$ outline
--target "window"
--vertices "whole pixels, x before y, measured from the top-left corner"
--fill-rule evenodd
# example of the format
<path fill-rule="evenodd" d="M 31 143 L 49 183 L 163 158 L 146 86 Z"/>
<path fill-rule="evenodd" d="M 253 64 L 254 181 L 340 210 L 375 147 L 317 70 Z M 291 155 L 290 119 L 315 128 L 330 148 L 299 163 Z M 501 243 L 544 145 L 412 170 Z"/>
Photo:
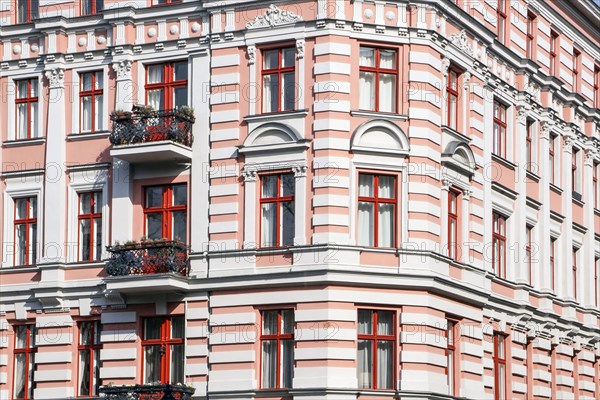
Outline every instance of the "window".
<path fill-rule="evenodd" d="M 505 336 L 499 333 L 494 333 L 493 339 L 494 341 L 494 351 L 493 355 L 495 383 L 494 388 L 494 400 L 502 400 L 506 399 L 506 365 L 505 342 Z"/>
<path fill-rule="evenodd" d="M 144 383 L 158 382 L 165 383 L 173 383 L 184 382 L 184 342 L 185 320 L 183 316 L 176 316 L 172 317 L 152 317 L 143 319 L 143 336 L 142 345 L 144 361 L 143 362 L 143 371 Z"/>
<path fill-rule="evenodd" d="M 534 122 L 531 120 L 527 120 L 526 127 L 526 170 L 529 171 L 533 171 L 533 147 L 532 142 L 533 144 L 533 138 Z"/>
<path fill-rule="evenodd" d="M 81 0 L 81 15 L 92 15 L 101 12 L 104 8 L 104 0 Z"/>
<path fill-rule="evenodd" d="M 449 389 L 448 394 L 452 396 L 457 396 L 456 383 L 457 376 L 456 372 L 458 371 L 457 365 L 458 361 L 457 355 L 456 340 L 456 334 L 457 322 L 454 320 L 447 320 L 446 339 L 447 337 L 447 346 L 446 350 L 447 366 L 446 370 L 448 387 Z"/>
<path fill-rule="evenodd" d="M 358 310 L 358 380 L 359 388 L 378 389 L 394 389 L 395 365 L 394 357 L 395 345 L 395 317 L 393 311 Z"/>
<path fill-rule="evenodd" d="M 576 148 L 573 148 L 572 159 L 572 191 L 580 196 L 573 196 L 580 200 L 581 198 L 580 194 L 581 192 L 581 186 L 580 175 L 578 169 L 579 160 L 580 156 L 580 150 Z"/>
<path fill-rule="evenodd" d="M 507 16 L 506 11 L 506 0 L 497 0 L 497 5 L 496 9 L 497 17 L 497 37 L 500 42 L 504 43 L 506 32 L 506 20 Z"/>
<path fill-rule="evenodd" d="M 294 47 L 272 49 L 263 51 L 262 81 L 263 85 L 263 113 L 286 111 L 295 110 L 295 56 L 296 52 Z"/>
<path fill-rule="evenodd" d="M 533 248 L 532 250 L 533 242 L 533 227 L 527 224 L 526 229 L 526 239 L 527 241 L 525 247 L 526 266 L 528 270 L 526 274 L 528 278 L 529 284 L 532 284 L 532 280 L 533 258 Z"/>
<path fill-rule="evenodd" d="M 360 173 L 359 178 L 358 205 L 358 244 L 362 246 L 379 247 L 395 247 L 396 225 L 395 227 L 397 203 L 396 195 L 397 189 L 395 176 Z"/>
<path fill-rule="evenodd" d="M 101 210 L 102 204 L 101 197 L 103 192 L 96 191 L 94 192 L 85 192 L 79 194 L 79 203 L 78 222 L 79 232 L 78 237 L 79 261 L 93 261 L 101 259 L 102 251 L 102 215 Z"/>
<path fill-rule="evenodd" d="M 599 279 L 600 275 L 600 259 L 599 257 L 595 257 L 594 268 L 594 303 L 597 308 L 600 304 L 600 283 Z"/>
<path fill-rule="evenodd" d="M 187 242 L 187 188 L 186 184 L 173 184 L 175 185 L 152 186 L 145 188 L 145 205 L 144 209 L 145 221 L 145 235 L 150 239 L 155 239 L 166 238 L 172 240 L 178 240 L 183 242 Z"/>
<path fill-rule="evenodd" d="M 457 130 L 458 118 L 458 95 L 459 97 L 458 87 L 459 73 L 455 70 L 451 68 L 448 73 L 447 86 L 446 90 L 447 92 L 447 123 L 450 128 Z"/>
<path fill-rule="evenodd" d="M 550 135 L 549 148 L 550 170 L 550 182 L 551 184 L 555 184 L 557 183 L 556 178 L 556 161 L 555 156 L 556 144 L 557 140 L 556 139 L 556 135 L 552 134 Z"/>
<path fill-rule="evenodd" d="M 573 288 L 573 297 L 576 301 L 578 296 L 577 287 L 578 283 L 577 276 L 577 264 L 578 250 L 577 248 L 573 248 L 572 253 L 572 266 Z"/>
<path fill-rule="evenodd" d="M 364 110 L 384 112 L 396 112 L 397 108 L 396 104 L 397 92 L 397 51 L 392 49 L 386 49 L 366 47 L 360 47 L 359 74 L 359 99 L 360 109 Z"/>
<path fill-rule="evenodd" d="M 596 108 L 600 108 L 600 66 L 595 64 L 594 69 L 594 105 Z"/>
<path fill-rule="evenodd" d="M 493 153 L 499 157 L 506 158 L 506 139 L 507 119 L 506 115 L 507 107 L 503 104 L 497 101 L 494 101 L 494 116 L 493 123 L 494 121 L 493 132 Z"/>
<path fill-rule="evenodd" d="M 188 64 L 186 60 L 178 62 L 148 65 L 146 70 L 147 76 L 147 82 L 145 86 L 146 92 L 146 102 L 156 110 L 166 110 L 181 107 L 188 104 L 187 95 L 188 71 Z"/>
<path fill-rule="evenodd" d="M 292 384 L 294 360 L 294 317 L 293 310 L 289 309 L 287 310 L 270 310 L 262 312 L 261 351 L 261 388 L 266 389 L 291 388 Z"/>
<path fill-rule="evenodd" d="M 14 202 L 14 238 L 15 242 L 14 251 L 14 265 L 17 266 L 34 264 L 37 258 L 37 198 L 33 196 L 31 197 L 17 198 Z"/>
<path fill-rule="evenodd" d="M 15 400 L 33 399 L 33 392 L 35 384 L 33 379 L 34 365 L 34 356 L 36 351 L 35 342 L 35 325 L 16 325 L 14 335 L 15 339 L 14 346 L 14 373 L 13 396 Z"/>
<path fill-rule="evenodd" d="M 78 323 L 79 339 L 78 345 L 79 359 L 78 382 L 78 396 L 98 396 L 100 363 L 100 350 L 101 346 L 100 337 L 100 321 L 95 321 L 83 321 Z"/>
<path fill-rule="evenodd" d="M 30 22 L 38 17 L 39 0 L 17 0 L 17 23 L 26 23 Z"/>
<path fill-rule="evenodd" d="M 595 161 L 593 163 L 593 188 L 592 188 L 594 195 L 594 208 L 598 209 L 599 207 L 600 209 L 599 200 L 599 195 L 598 190 L 600 190 L 600 188 L 598 185 L 598 179 L 599 173 L 598 169 L 600 168 L 600 163 L 599 163 Z"/>
<path fill-rule="evenodd" d="M 558 35 L 555 31 L 551 31 L 550 38 L 550 60 L 549 70 L 551 75 L 557 75 L 558 67 L 557 61 L 559 48 L 558 45 Z"/>
<path fill-rule="evenodd" d="M 555 288 L 555 248 L 556 240 L 555 238 L 551 238 L 550 243 L 550 282 L 551 288 L 554 292 Z"/>
<path fill-rule="evenodd" d="M 572 69 L 573 77 L 573 91 L 577 92 L 578 91 L 579 91 L 580 86 L 580 82 L 581 60 L 581 52 L 576 49 L 573 49 L 573 71 Z"/>
<path fill-rule="evenodd" d="M 526 57 L 532 60 L 535 56 L 535 52 L 536 44 L 535 40 L 536 36 L 535 27 L 535 23 L 536 15 L 528 11 L 527 16 L 527 30 L 526 37 L 527 35 L 526 42 Z"/>
<path fill-rule="evenodd" d="M 451 258 L 456 260 L 458 256 L 457 252 L 458 248 L 458 203 L 459 193 L 455 190 L 450 190 L 448 196 L 448 256 Z"/>
<path fill-rule="evenodd" d="M 493 264 L 493 272 L 500 277 L 505 278 L 506 276 L 506 218 L 498 213 L 493 213 L 493 258 L 492 256 Z"/>
<path fill-rule="evenodd" d="M 261 247 L 271 247 L 290 246 L 294 244 L 295 226 L 295 178 L 293 174 L 289 173 L 282 174 L 271 174 L 261 176 L 261 195 L 260 199 L 261 213 Z"/>
<path fill-rule="evenodd" d="M 180 3 L 183 1 L 181 0 L 153 0 L 152 6 L 158 5 L 175 4 Z"/>
<path fill-rule="evenodd" d="M 17 92 L 16 101 L 16 119 L 17 123 L 16 128 L 16 139 L 27 139 L 36 137 L 38 130 L 38 80 L 34 78 L 15 81 Z"/>
<path fill-rule="evenodd" d="M 100 130 L 102 125 L 103 97 L 103 76 L 101 71 L 89 72 L 80 74 L 80 132 L 92 132 Z"/>

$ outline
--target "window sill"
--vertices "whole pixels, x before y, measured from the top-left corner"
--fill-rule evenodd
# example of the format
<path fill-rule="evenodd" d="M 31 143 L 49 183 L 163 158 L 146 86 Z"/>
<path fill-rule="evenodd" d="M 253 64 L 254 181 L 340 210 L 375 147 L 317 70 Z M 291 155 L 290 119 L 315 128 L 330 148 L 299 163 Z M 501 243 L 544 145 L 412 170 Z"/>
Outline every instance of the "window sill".
<path fill-rule="evenodd" d="M 47 138 L 43 137 L 41 138 L 22 139 L 14 140 L 10 140 L 6 141 L 3 143 L 3 147 L 12 147 L 31 146 L 45 143 Z"/>
<path fill-rule="evenodd" d="M 381 118 L 399 120 L 405 121 L 409 119 L 408 115 L 394 113 L 384 112 L 373 111 L 361 110 L 351 110 L 350 115 L 356 117 L 377 118 Z"/>
<path fill-rule="evenodd" d="M 497 162 L 502 165 L 512 170 L 515 170 L 517 166 L 513 163 L 506 159 L 494 154 L 492 154 L 492 160 Z"/>
<path fill-rule="evenodd" d="M 585 203 L 584 202 L 583 200 L 580 200 L 576 198 L 572 198 L 572 203 L 573 203 L 579 206 L 583 207 Z"/>
<path fill-rule="evenodd" d="M 308 109 L 303 109 L 301 110 L 287 111 L 268 113 L 258 114 L 252 115 L 248 115 L 243 119 L 248 122 L 261 122 L 270 120 L 275 117 L 278 119 L 287 119 L 301 117 L 306 117 L 308 114 Z"/>
<path fill-rule="evenodd" d="M 550 189 L 556 193 L 562 195 L 563 191 L 563 190 L 554 184 L 552 183 L 550 183 Z"/>
<path fill-rule="evenodd" d="M 596 208 L 594 208 L 594 214 L 598 216 L 600 216 L 600 209 Z"/>
<path fill-rule="evenodd" d="M 35 264 L 31 264 L 33 265 L 21 265 L 17 266 L 7 265 L 3 265 L 0 269 L 0 274 L 13 273 L 17 273 L 26 271 L 39 270 L 39 267 Z"/>
<path fill-rule="evenodd" d="M 532 172 L 527 170 L 526 173 L 526 177 L 532 180 L 532 181 L 539 182 L 540 178 L 541 177 Z"/>
<path fill-rule="evenodd" d="M 66 140 L 69 141 L 78 141 L 96 139 L 101 138 L 105 138 L 109 137 L 110 133 L 109 131 L 94 131 L 96 132 L 76 133 L 72 133 L 68 135 L 67 134 Z"/>
<path fill-rule="evenodd" d="M 458 131 L 457 130 L 445 125 L 444 124 L 441 128 L 442 132 L 446 133 L 452 136 L 456 139 L 463 142 L 467 143 L 471 143 L 471 139 Z"/>

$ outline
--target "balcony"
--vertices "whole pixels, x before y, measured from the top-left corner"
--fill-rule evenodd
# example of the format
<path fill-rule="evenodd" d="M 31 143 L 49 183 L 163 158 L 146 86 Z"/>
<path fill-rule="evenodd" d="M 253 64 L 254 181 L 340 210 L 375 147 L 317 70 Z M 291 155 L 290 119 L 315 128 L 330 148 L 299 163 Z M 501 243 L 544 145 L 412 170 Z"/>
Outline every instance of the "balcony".
<path fill-rule="evenodd" d="M 104 386 L 99 388 L 100 394 L 104 394 L 104 398 L 108 400 L 124 400 L 128 399 L 149 400 L 191 400 L 196 388 L 181 385 L 159 384 L 156 385 L 150 384 L 145 385 Z"/>
<path fill-rule="evenodd" d="M 195 121 L 192 108 L 186 107 L 175 110 L 154 110 L 148 106 L 134 106 L 131 112 L 127 111 L 115 111 L 111 112 L 112 129 L 109 139 L 113 146 L 110 151 L 110 155 L 131 163 L 141 163 L 173 161 L 188 162 L 193 158 L 191 148 L 193 141 L 192 126 Z"/>
<path fill-rule="evenodd" d="M 105 271 L 109 276 L 106 280 L 107 289 L 126 294 L 146 292 L 151 293 L 160 293 L 186 290 L 188 286 L 187 278 L 190 270 L 190 265 L 188 257 L 188 247 L 180 242 L 161 239 L 157 240 L 146 240 L 138 242 L 130 242 L 107 247 L 107 251 L 111 254 L 105 266 Z"/>

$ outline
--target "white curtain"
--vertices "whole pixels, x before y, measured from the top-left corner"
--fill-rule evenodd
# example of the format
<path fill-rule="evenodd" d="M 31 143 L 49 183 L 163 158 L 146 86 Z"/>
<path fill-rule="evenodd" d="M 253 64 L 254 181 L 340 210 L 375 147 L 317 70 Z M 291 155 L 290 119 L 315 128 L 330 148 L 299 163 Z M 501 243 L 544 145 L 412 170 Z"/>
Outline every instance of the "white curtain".
<path fill-rule="evenodd" d="M 90 240 L 91 242 L 90 221 L 87 219 L 81 219 L 80 222 L 80 237 L 79 241 L 80 253 L 80 259 L 85 261 L 90 260 L 91 255 L 90 252 Z"/>
<path fill-rule="evenodd" d="M 144 349 L 144 355 L 145 359 L 144 368 L 145 373 L 144 376 L 144 383 L 148 383 L 155 382 L 160 380 L 159 370 L 160 366 L 160 356 L 161 358 L 160 346 L 146 346 Z"/>
<path fill-rule="evenodd" d="M 25 398 L 25 386 L 26 356 L 25 354 L 15 354 L 15 376 L 14 383 L 15 381 L 14 396 L 16 398 Z"/>
<path fill-rule="evenodd" d="M 379 111 L 386 112 L 396 112 L 396 76 L 389 74 L 379 74 Z"/>
<path fill-rule="evenodd" d="M 372 341 L 368 340 L 358 340 L 358 384 L 359 388 L 372 388 Z"/>
<path fill-rule="evenodd" d="M 364 246 L 374 246 L 374 207 L 373 203 L 365 202 L 359 202 L 358 209 L 358 244 Z M 361 174 L 359 176 L 359 197 L 373 197 L 373 175 Z"/>
<path fill-rule="evenodd" d="M 83 132 L 87 132 L 91 130 L 92 124 L 91 125 L 92 119 L 92 104 L 90 96 L 86 96 L 81 99 L 82 103 L 81 104 L 82 109 L 81 110 L 81 129 Z"/>
<path fill-rule="evenodd" d="M 86 395 L 90 394 L 89 382 L 90 380 L 89 372 L 90 360 L 90 353 L 87 349 L 79 352 L 80 361 L 79 366 L 79 395 Z"/>
<path fill-rule="evenodd" d="M 268 340 L 262 342 L 262 388 L 276 388 L 277 353 L 276 341 Z"/>
<path fill-rule="evenodd" d="M 379 204 L 378 227 L 378 247 L 393 247 L 394 231 L 394 204 Z"/>
<path fill-rule="evenodd" d="M 365 71 L 359 73 L 359 108 L 363 110 L 375 110 L 375 74 L 370 72 L 363 72 Z"/>
<path fill-rule="evenodd" d="M 34 138 L 38 136 L 38 120 L 37 116 L 38 112 L 38 104 L 36 101 L 35 103 L 31 103 L 30 116 L 30 127 L 31 131 L 30 133 L 32 138 Z"/>
<path fill-rule="evenodd" d="M 95 250 L 94 258 L 95 260 L 99 260 L 101 259 L 102 251 L 102 222 L 101 218 L 98 218 L 94 219 L 94 230 L 95 234 L 94 243 L 94 252 Z"/>
<path fill-rule="evenodd" d="M 171 376 L 170 378 L 172 383 L 184 383 L 184 347 L 181 343 L 177 345 L 171 345 L 170 349 L 171 351 L 171 364 L 170 368 Z"/>
<path fill-rule="evenodd" d="M 282 110 L 293 110 L 295 107 L 295 79 L 294 72 L 290 72 L 282 75 L 282 86 L 283 86 L 281 102 L 282 106 Z"/>
<path fill-rule="evenodd" d="M 448 394 L 453 396 L 454 392 L 454 352 L 451 350 L 448 351 L 447 360 L 447 365 L 448 377 L 447 375 L 448 383 L 448 390 L 449 388 Z"/>
<path fill-rule="evenodd" d="M 16 265 L 24 265 L 26 262 L 26 255 L 27 251 L 26 240 L 26 231 L 27 227 L 25 224 L 17 225 L 16 233 L 17 237 L 16 244 L 16 255 L 17 253 Z"/>
<path fill-rule="evenodd" d="M 277 111 L 277 105 L 279 93 L 278 78 L 276 74 L 271 75 L 265 75 L 263 78 L 263 112 L 272 112 Z"/>
<path fill-rule="evenodd" d="M 294 344 L 293 340 L 282 340 L 281 343 L 281 363 L 280 367 L 281 375 L 281 380 L 280 384 L 282 388 L 291 388 L 292 386 L 293 371 L 294 353 Z"/>
<path fill-rule="evenodd" d="M 103 112 L 103 96 L 98 94 L 95 98 L 95 113 L 94 117 L 95 125 L 95 130 L 97 131 L 102 130 Z"/>
<path fill-rule="evenodd" d="M 377 387 L 380 389 L 389 389 L 393 388 L 392 378 L 393 362 L 393 341 L 378 341 L 377 370 L 378 371 L 377 378 L 378 378 Z"/>
<path fill-rule="evenodd" d="M 17 132 L 16 139 L 26 139 L 28 134 L 27 128 L 28 118 L 28 108 L 27 104 L 17 104 Z"/>
<path fill-rule="evenodd" d="M 264 203 L 262 206 L 262 211 L 261 242 L 263 247 L 274 246 L 276 243 L 276 236 L 277 232 L 276 221 L 276 203 Z"/>

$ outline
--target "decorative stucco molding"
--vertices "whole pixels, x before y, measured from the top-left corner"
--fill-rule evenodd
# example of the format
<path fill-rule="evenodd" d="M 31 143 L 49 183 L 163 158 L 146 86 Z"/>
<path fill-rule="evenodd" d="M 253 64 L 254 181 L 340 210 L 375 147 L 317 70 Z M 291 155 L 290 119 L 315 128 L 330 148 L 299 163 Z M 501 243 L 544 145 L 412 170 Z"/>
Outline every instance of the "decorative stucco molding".
<path fill-rule="evenodd" d="M 246 28 L 251 29 L 256 28 L 273 27 L 278 25 L 291 24 L 302 20 L 301 17 L 291 12 L 279 9 L 279 8 L 272 4 L 269 7 L 264 15 L 258 15 L 255 19 L 251 21 L 246 24 Z"/>

